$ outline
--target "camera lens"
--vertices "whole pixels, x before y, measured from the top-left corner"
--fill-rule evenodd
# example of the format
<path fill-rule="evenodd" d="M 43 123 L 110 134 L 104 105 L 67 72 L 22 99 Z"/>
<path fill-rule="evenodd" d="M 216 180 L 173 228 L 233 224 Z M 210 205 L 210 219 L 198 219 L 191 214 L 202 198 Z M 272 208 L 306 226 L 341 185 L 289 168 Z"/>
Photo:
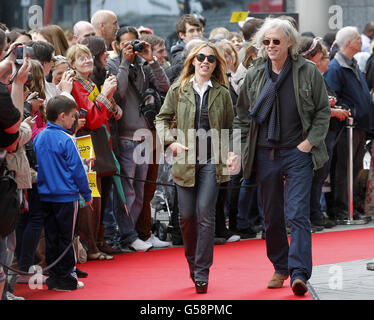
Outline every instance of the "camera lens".
<path fill-rule="evenodd" d="M 145 47 L 144 44 L 143 44 L 138 40 L 134 40 L 131 44 L 133 47 L 134 52 L 143 52 L 145 51 Z"/>

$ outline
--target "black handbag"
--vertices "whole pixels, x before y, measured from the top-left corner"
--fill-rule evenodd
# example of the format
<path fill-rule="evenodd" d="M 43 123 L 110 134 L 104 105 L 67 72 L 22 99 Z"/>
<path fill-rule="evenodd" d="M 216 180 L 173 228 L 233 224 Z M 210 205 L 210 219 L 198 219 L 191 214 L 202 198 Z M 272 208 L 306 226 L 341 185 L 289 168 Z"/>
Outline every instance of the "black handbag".
<path fill-rule="evenodd" d="M 18 195 L 17 184 L 14 172 L 10 172 L 7 168 L 5 159 L 0 159 L 0 238 L 4 238 L 15 230 L 19 218 L 20 212 L 20 201 Z"/>
<path fill-rule="evenodd" d="M 162 98 L 158 91 L 151 87 L 147 88 L 143 93 L 140 93 L 135 84 L 129 76 L 129 83 L 132 87 L 136 93 L 139 99 L 140 103 L 138 107 L 139 109 L 139 113 L 143 115 L 148 125 L 151 130 L 155 130 L 155 118 L 159 113 L 162 106 Z"/>
<path fill-rule="evenodd" d="M 90 135 L 91 136 L 96 158 L 95 163 L 93 167 L 93 171 L 96 172 L 98 177 L 113 176 L 117 171 L 117 169 L 113 153 L 111 149 L 108 135 L 106 130 L 104 126 L 91 131 L 85 131 L 81 130 L 77 135 L 82 136 Z"/>

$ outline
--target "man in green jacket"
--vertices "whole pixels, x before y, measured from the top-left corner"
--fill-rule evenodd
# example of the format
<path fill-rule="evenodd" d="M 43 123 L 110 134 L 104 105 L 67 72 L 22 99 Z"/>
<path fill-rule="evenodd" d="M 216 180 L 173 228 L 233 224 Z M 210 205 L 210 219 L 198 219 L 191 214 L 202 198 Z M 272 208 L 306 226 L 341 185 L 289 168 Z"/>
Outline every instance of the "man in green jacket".
<path fill-rule="evenodd" d="M 319 169 L 328 159 L 324 140 L 328 130 L 331 113 L 328 97 L 323 79 L 315 64 L 296 55 L 300 35 L 287 20 L 268 18 L 255 37 L 256 46 L 259 50 L 259 58 L 249 70 L 240 92 L 237 107 L 237 117 L 234 121 L 234 129 L 241 129 L 243 177 L 248 180 L 253 172 L 257 176 L 263 206 L 265 223 L 267 254 L 276 271 L 268 284 L 268 288 L 281 288 L 285 280 L 290 276 L 292 289 L 295 295 L 304 295 L 307 291 L 307 282 L 311 276 L 312 269 L 310 206 L 310 195 L 313 171 Z M 240 164 L 240 157 L 230 152 L 227 164 L 231 172 L 237 171 Z M 287 240 L 286 223 L 291 227 L 291 244 Z"/>

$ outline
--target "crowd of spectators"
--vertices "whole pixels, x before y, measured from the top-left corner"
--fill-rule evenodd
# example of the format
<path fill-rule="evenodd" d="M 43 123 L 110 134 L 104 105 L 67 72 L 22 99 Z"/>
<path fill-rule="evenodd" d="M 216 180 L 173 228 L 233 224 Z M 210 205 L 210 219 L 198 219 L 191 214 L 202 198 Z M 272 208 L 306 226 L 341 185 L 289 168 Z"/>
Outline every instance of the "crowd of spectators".
<path fill-rule="evenodd" d="M 188 62 L 187 57 L 196 48 L 207 42 L 211 43 L 222 60 L 233 111 L 237 117 L 237 101 L 244 91 L 242 87 L 249 69 L 257 58 L 264 57 L 253 39 L 265 20 L 251 18 L 234 33 L 224 28 L 217 28 L 205 35 L 205 22 L 193 15 L 182 15 L 175 26 L 179 40 L 167 54 L 165 40 L 158 36 L 156 30 L 141 26 L 119 26 L 117 16 L 111 11 L 102 10 L 95 13 L 90 21 L 78 21 L 70 32 L 56 25 L 49 25 L 37 30 L 8 29 L 3 23 L 0 29 L 0 111 L 0 156 L 9 170 L 15 172 L 20 213 L 17 225 L 6 237 L 0 238 L 0 261 L 25 273 L 35 264 L 47 265 L 73 241 L 82 243 L 87 260 L 111 260 L 129 250 L 141 252 L 183 244 L 178 217 L 178 204 L 174 205 L 170 222 L 173 229 L 168 242 L 158 238 L 154 233 L 151 204 L 158 186 L 145 181 L 156 181 L 159 173 L 167 164 L 159 165 L 160 153 L 156 147 L 158 138 L 156 130 L 139 110 L 142 94 L 149 89 L 157 91 L 163 102 L 172 84 L 182 81 L 181 73 Z M 337 221 L 348 217 L 347 172 L 347 143 L 345 137 L 345 121 L 352 116 L 355 121 L 353 140 L 354 160 L 354 178 L 356 183 L 363 168 L 363 161 L 374 126 L 374 107 L 371 93 L 374 83 L 372 74 L 374 23 L 369 23 L 362 34 L 354 27 L 347 27 L 319 38 L 310 32 L 302 35 L 296 45 L 294 54 L 315 64 L 324 80 L 331 108 L 330 127 L 324 140 L 329 158 L 315 171 L 311 185 L 310 211 L 311 233 L 336 226 Z M 96 158 L 109 146 L 114 162 L 114 169 L 101 171 L 94 159 L 80 162 L 89 172 L 93 165 L 97 175 L 96 184 L 101 197 L 91 199 L 86 190 L 81 195 L 77 219 L 66 227 L 66 218 L 52 222 L 55 227 L 61 224 L 72 231 L 62 241 L 61 248 L 53 249 L 51 233 L 51 209 L 46 209 L 47 195 L 55 195 L 62 191 L 47 179 L 38 179 L 39 174 L 45 169 L 48 143 L 39 144 L 56 125 L 62 127 L 64 134 L 70 134 L 73 139 L 89 135 L 98 137 L 94 143 Z M 210 203 L 215 219 L 215 245 L 257 237 L 266 238 L 261 191 L 254 173 L 248 176 L 244 168 L 221 183 L 217 199 Z M 75 279 L 87 277 L 85 272 L 63 261 L 49 272 L 51 279 L 47 284 L 49 289 L 72 290 L 83 287 L 82 282 L 66 280 L 68 272 Z M 0 292 L 3 300 L 22 299 L 13 295 L 15 283 L 28 284 L 30 276 L 13 274 L 0 266 Z M 142 129 L 151 132 L 152 148 L 150 155 L 153 161 L 142 162 L 136 157 L 144 157 L 144 151 L 138 154 L 139 147 L 145 140 Z M 20 48 L 31 48 L 33 52 L 20 63 L 16 61 L 15 52 Z M 300 88 L 304 106 L 308 108 L 310 88 Z M 359 220 L 366 212 L 357 203 L 353 216 Z M 47 167 L 56 178 L 61 174 L 60 167 Z M 74 130 L 66 123 L 69 113 L 74 117 Z M 281 16 L 287 21 L 297 30 L 297 23 L 291 17 Z M 71 107 L 68 111 L 55 107 L 64 101 Z M 77 245 L 69 258 L 83 262 L 76 254 Z M 64 182 L 71 188 L 75 177 L 70 177 Z M 168 118 L 171 128 L 178 119 Z M 142 47 L 135 52 L 136 40 Z M 100 133 L 104 133 L 104 139 L 99 140 Z M 176 199 L 168 199 L 171 204 Z M 75 215 L 66 208 L 68 214 Z"/>

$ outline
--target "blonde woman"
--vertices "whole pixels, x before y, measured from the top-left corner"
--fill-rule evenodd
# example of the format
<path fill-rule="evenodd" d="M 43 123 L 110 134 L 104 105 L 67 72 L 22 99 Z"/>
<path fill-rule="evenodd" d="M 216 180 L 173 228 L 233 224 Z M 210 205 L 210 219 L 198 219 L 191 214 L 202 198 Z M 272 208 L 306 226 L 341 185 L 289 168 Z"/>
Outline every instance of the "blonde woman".
<path fill-rule="evenodd" d="M 231 131 L 234 114 L 230 94 L 227 88 L 226 65 L 216 46 L 210 43 L 204 43 L 195 47 L 188 56 L 185 62 L 183 71 L 178 81 L 170 88 L 163 106 L 159 114 L 156 118 L 156 128 L 161 142 L 170 148 L 176 158 L 172 170 L 174 182 L 177 184 L 178 201 L 180 216 L 180 223 L 190 275 L 195 284 L 196 293 L 206 293 L 208 288 L 209 270 L 213 261 L 213 255 L 215 224 L 215 209 L 219 184 L 229 181 L 229 176 L 224 176 L 223 172 L 224 166 L 220 154 L 221 143 L 215 139 L 203 134 L 197 135 L 197 132 L 214 132 L 219 134 L 225 129 Z M 179 136 L 175 139 L 169 129 L 172 122 L 175 117 Z"/>

